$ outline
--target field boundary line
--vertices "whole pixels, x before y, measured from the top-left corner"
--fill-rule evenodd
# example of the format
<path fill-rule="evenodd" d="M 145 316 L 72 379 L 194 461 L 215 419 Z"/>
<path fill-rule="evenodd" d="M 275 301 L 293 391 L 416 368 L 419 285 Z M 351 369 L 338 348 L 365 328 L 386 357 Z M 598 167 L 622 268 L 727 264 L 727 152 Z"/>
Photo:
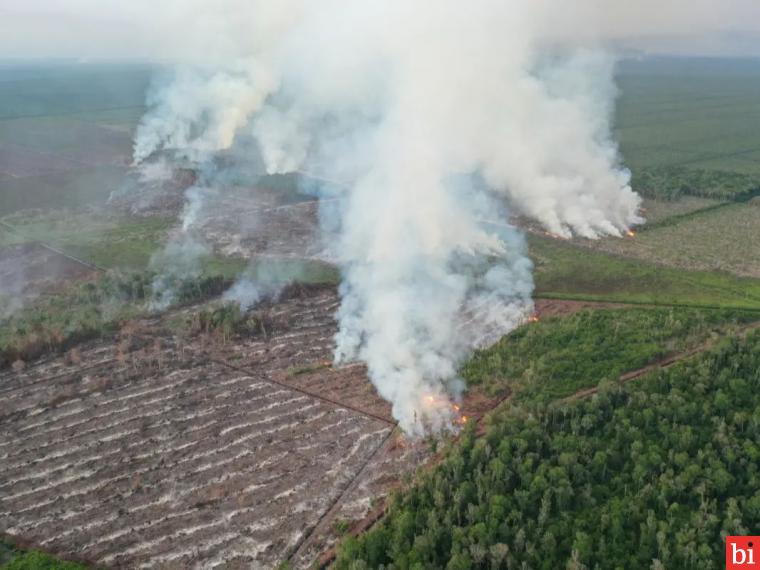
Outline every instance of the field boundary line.
<path fill-rule="evenodd" d="M 677 308 L 694 309 L 738 311 L 752 313 L 760 313 L 760 307 L 746 307 L 731 305 L 724 306 L 716 305 L 704 305 L 689 303 L 672 303 L 653 301 L 617 300 L 606 297 L 566 294 L 546 292 L 548 293 L 533 294 L 533 299 L 564 301 L 590 302 L 597 303 L 608 303 L 612 305 L 618 305 L 634 307 L 655 308 Z"/>
<path fill-rule="evenodd" d="M 643 367 L 621 374 L 616 381 L 620 385 L 639 379 L 654 371 L 667 369 L 678 363 L 688 360 L 713 348 L 716 344 L 716 340 L 709 340 L 687 351 L 675 354 Z M 560 404 L 570 403 L 593 395 L 598 393 L 600 389 L 599 385 L 588 388 L 582 389 L 569 396 L 555 400 Z M 742 338 L 754 331 L 760 329 L 760 322 L 755 322 L 738 329 L 735 333 L 728 335 L 722 335 L 721 338 L 732 338 L 730 337 Z"/>
<path fill-rule="evenodd" d="M 309 391 L 298 387 L 292 386 L 267 376 L 256 373 L 251 370 L 224 362 L 208 356 L 209 361 L 236 371 L 246 374 L 263 381 L 272 384 L 300 393 L 307 396 L 354 412 L 361 415 L 381 422 L 389 426 L 395 427 L 397 423 L 385 417 L 369 412 L 360 409 L 353 406 Z"/>
<path fill-rule="evenodd" d="M 95 264 L 74 256 L 43 242 L 36 240 L 31 240 L 30 242 L 71 260 L 91 269 L 101 272 L 106 272 L 106 269 Z M 30 239 L 25 234 L 10 224 L 4 221 L 0 221 L 0 225 L 10 232 L 26 240 Z"/>
<path fill-rule="evenodd" d="M 386 448 L 391 440 L 392 435 L 397 432 L 398 428 L 397 426 L 392 429 L 388 433 L 373 451 L 358 471 L 349 481 L 332 503 L 325 511 L 309 532 L 305 534 L 293 548 L 292 553 L 285 559 L 289 562 L 295 560 L 309 544 L 310 539 L 318 533 L 328 521 L 332 520 L 334 514 L 336 514 L 344 499 L 355 488 L 371 462 L 380 451 Z"/>

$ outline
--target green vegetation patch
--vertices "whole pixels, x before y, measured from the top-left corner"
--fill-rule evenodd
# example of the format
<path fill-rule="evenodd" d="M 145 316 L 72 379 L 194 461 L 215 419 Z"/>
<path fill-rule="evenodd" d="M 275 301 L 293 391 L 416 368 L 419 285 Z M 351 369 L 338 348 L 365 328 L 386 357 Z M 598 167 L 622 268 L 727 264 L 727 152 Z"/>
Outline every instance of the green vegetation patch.
<path fill-rule="evenodd" d="M 7 216 L 2 219 L 7 231 L 1 238 L 0 246 L 21 243 L 39 242 L 46 243 L 68 254 L 103 268 L 116 268 L 128 270 L 141 270 L 148 266 L 152 254 L 162 247 L 171 228 L 175 225 L 176 221 L 170 218 L 130 218 L 126 219 L 109 217 L 95 210 L 88 210 L 79 212 L 65 211 L 49 212 L 29 211 Z"/>
<path fill-rule="evenodd" d="M 272 321 L 267 312 L 263 311 L 242 312 L 238 304 L 230 302 L 215 302 L 207 306 L 189 313 L 184 313 L 171 318 L 168 323 L 171 330 L 177 335 L 186 337 L 203 334 L 212 336 L 225 343 L 234 337 L 241 334 L 252 335 L 260 334 L 266 336 L 272 328 Z"/>
<path fill-rule="evenodd" d="M 422 474 L 415 487 L 396 496 L 388 516 L 362 537 L 346 539 L 335 567 L 354 570 L 383 567 L 390 569 L 433 568 L 464 570 L 475 568 L 533 568 L 551 570 L 559 568 L 723 568 L 725 535 L 751 535 L 760 525 L 760 334 L 752 335 L 745 340 L 726 343 L 700 358 L 623 386 L 606 386 L 594 397 L 559 406 L 551 404 L 528 413 L 516 406 L 494 415 L 484 438 L 475 438 L 475 426 L 468 428 L 440 465 Z"/>
<path fill-rule="evenodd" d="M 89 339 L 100 338 L 115 331 L 125 322 L 136 317 L 148 314 L 150 301 L 153 295 L 152 284 L 154 276 L 149 273 L 124 274 L 110 271 L 96 281 L 72 286 L 59 295 L 42 297 L 0 323 L 0 367 L 29 360 L 51 351 L 59 351 Z M 222 293 L 233 282 L 224 275 L 206 275 L 177 284 L 176 305 L 193 303 Z"/>
<path fill-rule="evenodd" d="M 491 347 L 477 352 L 463 367 L 462 373 L 469 385 L 484 385 L 490 393 L 497 393 L 507 388 L 517 391 L 517 399 L 546 401 L 571 395 L 579 390 L 595 386 L 604 379 L 615 380 L 626 372 L 644 367 L 668 356 L 691 349 L 730 327 L 760 319 L 760 314 L 723 310 L 667 309 L 634 309 L 604 309 L 584 311 L 568 316 L 550 318 L 521 327 Z"/>
<path fill-rule="evenodd" d="M 670 200 L 675 200 L 685 195 L 729 201 L 747 201 L 752 198 L 760 195 L 760 178 L 756 175 L 751 175 L 728 171 L 697 169 L 691 169 L 675 166 L 665 166 L 653 168 L 646 168 L 635 172 L 632 181 L 632 188 L 646 197 Z"/>
<path fill-rule="evenodd" d="M 760 94 L 760 63 L 754 59 L 698 58 L 646 58 L 623 62 L 619 69 L 618 82 L 621 94 L 618 104 L 615 125 L 625 164 L 636 173 L 652 167 L 672 166 L 760 175 L 760 109 L 756 103 Z"/>
<path fill-rule="evenodd" d="M 688 196 L 684 196 L 676 200 L 668 200 L 652 198 L 644 198 L 643 203 L 643 214 L 647 221 L 645 225 L 638 228 L 639 231 L 645 228 L 648 229 L 659 224 L 665 223 L 672 219 L 676 219 L 702 211 L 709 210 L 717 206 L 724 206 L 726 202 L 718 200 Z"/>
<path fill-rule="evenodd" d="M 78 563 L 63 561 L 49 555 L 39 552 L 33 551 L 19 554 L 10 561 L 2 566 L 0 566 L 0 570 L 86 570 L 87 566 L 82 565 Z"/>
<path fill-rule="evenodd" d="M 38 551 L 25 551 L 17 549 L 14 545 L 0 541 L 0 570 L 86 570 L 86 566 L 76 563 L 60 560 L 54 557 Z"/>
<path fill-rule="evenodd" d="M 125 171 L 123 167 L 111 165 L 104 165 L 75 170 L 17 178 L 0 175 L 0 215 L 6 215 L 21 210 L 41 208 L 48 209 L 78 208 L 93 205 L 105 204 L 112 192 L 124 183 Z"/>
<path fill-rule="evenodd" d="M 626 302 L 659 305 L 673 305 L 751 309 L 760 309 L 760 280 L 733 276 L 728 274 L 703 271 L 689 271 L 590 250 L 565 241 L 532 235 L 528 238 L 531 256 L 535 263 L 536 293 L 537 297 Z"/>

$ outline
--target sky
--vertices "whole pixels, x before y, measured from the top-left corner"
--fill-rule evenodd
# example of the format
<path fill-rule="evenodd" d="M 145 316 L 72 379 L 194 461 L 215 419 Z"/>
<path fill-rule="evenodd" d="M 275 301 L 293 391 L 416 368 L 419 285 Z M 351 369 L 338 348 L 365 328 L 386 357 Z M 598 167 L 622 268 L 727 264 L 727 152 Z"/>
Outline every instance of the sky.
<path fill-rule="evenodd" d="M 149 0 L 1 0 L 0 5 L 0 58 L 28 58 L 127 59 L 169 61 L 188 59 L 196 60 L 209 51 L 223 56 L 233 49 L 224 39 L 229 36 L 239 38 L 248 28 L 255 37 L 257 16 L 288 0 Z M 552 37 L 563 36 L 573 41 L 611 42 L 618 46 L 650 52 L 703 55 L 760 55 L 760 2 L 755 0 L 555 0 L 535 0 L 547 10 L 546 25 L 553 27 Z"/>

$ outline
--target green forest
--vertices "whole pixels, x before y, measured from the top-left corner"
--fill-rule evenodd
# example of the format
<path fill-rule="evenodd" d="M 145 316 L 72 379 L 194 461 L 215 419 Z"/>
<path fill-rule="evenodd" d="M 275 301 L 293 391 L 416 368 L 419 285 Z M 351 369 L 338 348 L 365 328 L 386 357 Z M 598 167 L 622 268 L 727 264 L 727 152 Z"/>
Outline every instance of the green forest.
<path fill-rule="evenodd" d="M 516 568 L 570 569 L 723 568 L 725 534 L 752 534 L 760 523 L 760 333 L 743 339 L 736 337 L 692 360 L 626 385 L 606 382 L 596 396 L 567 403 L 547 403 L 530 409 L 514 404 L 491 417 L 484 437 L 476 438 L 473 425 L 465 431 L 440 464 L 419 476 L 417 483 L 394 498 L 388 516 L 367 534 L 344 541 L 336 568 L 356 570 L 367 568 L 423 569 Z"/>
<path fill-rule="evenodd" d="M 603 379 L 615 380 L 624 373 L 640 368 L 672 355 L 690 350 L 730 330 L 758 320 L 758 313 L 729 310 L 702 310 L 682 308 L 655 309 L 626 308 L 622 309 L 588 310 L 562 317 L 552 317 L 520 327 L 493 345 L 477 352 L 465 364 L 462 373 L 468 384 L 483 386 L 493 395 L 508 389 L 517 392 L 520 400 L 547 400 L 569 396 L 581 389 L 595 386 Z"/>

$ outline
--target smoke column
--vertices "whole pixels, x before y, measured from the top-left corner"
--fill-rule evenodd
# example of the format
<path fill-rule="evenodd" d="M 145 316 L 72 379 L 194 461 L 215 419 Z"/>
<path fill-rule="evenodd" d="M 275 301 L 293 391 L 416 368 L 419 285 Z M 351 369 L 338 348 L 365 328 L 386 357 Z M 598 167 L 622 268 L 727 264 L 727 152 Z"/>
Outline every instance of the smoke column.
<path fill-rule="evenodd" d="M 160 151 L 198 162 L 234 146 L 239 136 L 255 137 L 268 174 L 303 171 L 347 184 L 330 189 L 331 209 L 323 216 L 333 232 L 330 247 L 343 273 L 335 361 L 364 361 L 380 394 L 392 403 L 394 415 L 406 433 L 418 435 L 449 427 L 453 420 L 449 399 L 458 398 L 463 387 L 456 370 L 473 347 L 483 345 L 514 328 L 532 309 L 532 269 L 521 234 L 507 223 L 508 208 L 534 219 L 557 236 L 617 236 L 638 221 L 639 197 L 629 189 L 629 174 L 621 165 L 609 131 L 614 104 L 613 60 L 584 38 L 584 45 L 571 41 L 559 27 L 550 2 L 477 0 L 472 1 L 332 0 L 317 3 L 294 1 L 222 2 L 232 13 L 217 13 L 209 30 L 198 30 L 197 42 L 218 45 L 218 50 L 185 62 L 168 82 L 156 87 L 134 143 L 137 164 Z"/>

